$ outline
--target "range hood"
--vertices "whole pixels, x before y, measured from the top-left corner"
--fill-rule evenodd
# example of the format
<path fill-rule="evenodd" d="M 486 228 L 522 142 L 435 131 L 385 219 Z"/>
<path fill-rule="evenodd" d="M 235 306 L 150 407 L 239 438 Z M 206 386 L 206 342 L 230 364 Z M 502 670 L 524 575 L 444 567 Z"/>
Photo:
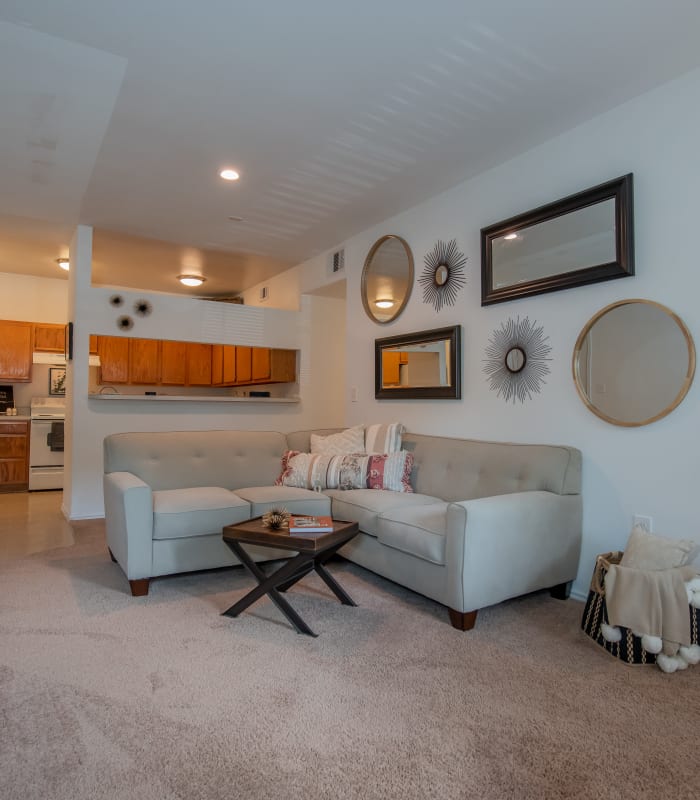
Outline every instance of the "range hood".
<path fill-rule="evenodd" d="M 56 366 L 66 366 L 66 359 L 64 355 L 60 353 L 40 352 L 33 352 L 32 363 L 35 364 L 42 364 Z M 100 361 L 99 356 L 90 354 L 88 362 L 90 366 L 100 366 Z"/>

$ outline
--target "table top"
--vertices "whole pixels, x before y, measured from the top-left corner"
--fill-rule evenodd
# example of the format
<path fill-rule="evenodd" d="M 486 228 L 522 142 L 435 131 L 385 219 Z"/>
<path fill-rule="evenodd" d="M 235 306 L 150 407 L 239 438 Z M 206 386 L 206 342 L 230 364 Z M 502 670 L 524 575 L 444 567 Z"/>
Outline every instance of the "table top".
<path fill-rule="evenodd" d="M 302 552 L 321 552 L 341 541 L 348 541 L 359 532 L 358 523 L 332 519 L 334 532 L 311 534 L 290 534 L 287 529 L 273 530 L 263 525 L 261 516 L 257 518 L 224 527 L 222 533 L 224 540 L 234 541 Z"/>

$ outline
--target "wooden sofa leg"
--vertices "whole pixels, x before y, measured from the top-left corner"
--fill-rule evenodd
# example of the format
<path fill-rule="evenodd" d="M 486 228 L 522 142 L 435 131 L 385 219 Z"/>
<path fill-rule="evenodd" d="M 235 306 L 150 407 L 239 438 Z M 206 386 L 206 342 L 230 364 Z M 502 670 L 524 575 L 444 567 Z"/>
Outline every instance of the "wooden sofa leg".
<path fill-rule="evenodd" d="M 129 581 L 132 596 L 144 596 L 148 595 L 149 590 L 150 578 L 130 580 Z"/>
<path fill-rule="evenodd" d="M 450 621 L 453 627 L 459 630 L 466 631 L 473 629 L 475 625 L 477 616 L 478 610 L 467 612 L 460 612 L 448 607 Z"/>
<path fill-rule="evenodd" d="M 565 600 L 569 598 L 571 591 L 573 580 L 568 582 L 562 583 L 555 586 L 550 589 L 550 593 L 553 598 L 561 600 Z"/>

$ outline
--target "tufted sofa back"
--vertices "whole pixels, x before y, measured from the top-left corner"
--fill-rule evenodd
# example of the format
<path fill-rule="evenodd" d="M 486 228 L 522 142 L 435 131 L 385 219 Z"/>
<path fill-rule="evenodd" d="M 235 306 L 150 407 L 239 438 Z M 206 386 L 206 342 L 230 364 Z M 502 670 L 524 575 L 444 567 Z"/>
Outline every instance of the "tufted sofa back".
<path fill-rule="evenodd" d="M 403 437 L 402 447 L 414 454 L 414 469 L 411 479 L 415 492 L 437 496 L 449 501 L 458 501 L 524 491 L 545 491 L 561 494 L 581 494 L 581 455 L 579 450 L 567 446 L 505 443 L 431 436 L 407 433 Z"/>
<path fill-rule="evenodd" d="M 410 479 L 415 492 L 436 496 L 449 501 L 459 501 L 523 491 L 541 490 L 561 494 L 581 494 L 581 452 L 569 446 L 505 443 L 404 433 L 401 446 L 414 454 L 414 468 Z M 310 433 L 325 435 L 341 430 L 337 428 L 314 431 L 300 431 L 286 435 L 290 449 L 309 451 Z"/>
<path fill-rule="evenodd" d="M 277 432 L 225 430 L 208 430 L 204 431 L 140 432 L 117 433 L 107 436 L 104 441 L 104 473 L 124 471 L 133 473 L 156 490 L 211 486 L 233 489 L 245 487 L 273 485 L 281 471 L 281 456 L 287 445 L 285 435 Z"/>

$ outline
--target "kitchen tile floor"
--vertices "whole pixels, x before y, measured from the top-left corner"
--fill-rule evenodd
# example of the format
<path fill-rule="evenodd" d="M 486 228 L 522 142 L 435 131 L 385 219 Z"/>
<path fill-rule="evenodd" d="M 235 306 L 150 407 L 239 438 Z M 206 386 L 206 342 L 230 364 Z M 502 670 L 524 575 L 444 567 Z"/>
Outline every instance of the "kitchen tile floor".
<path fill-rule="evenodd" d="M 48 550 L 74 544 L 77 531 L 91 528 L 104 530 L 104 520 L 91 520 L 68 523 L 61 510 L 63 491 L 44 491 L 42 492 L 0 493 L 0 560 L 17 558 Z"/>

